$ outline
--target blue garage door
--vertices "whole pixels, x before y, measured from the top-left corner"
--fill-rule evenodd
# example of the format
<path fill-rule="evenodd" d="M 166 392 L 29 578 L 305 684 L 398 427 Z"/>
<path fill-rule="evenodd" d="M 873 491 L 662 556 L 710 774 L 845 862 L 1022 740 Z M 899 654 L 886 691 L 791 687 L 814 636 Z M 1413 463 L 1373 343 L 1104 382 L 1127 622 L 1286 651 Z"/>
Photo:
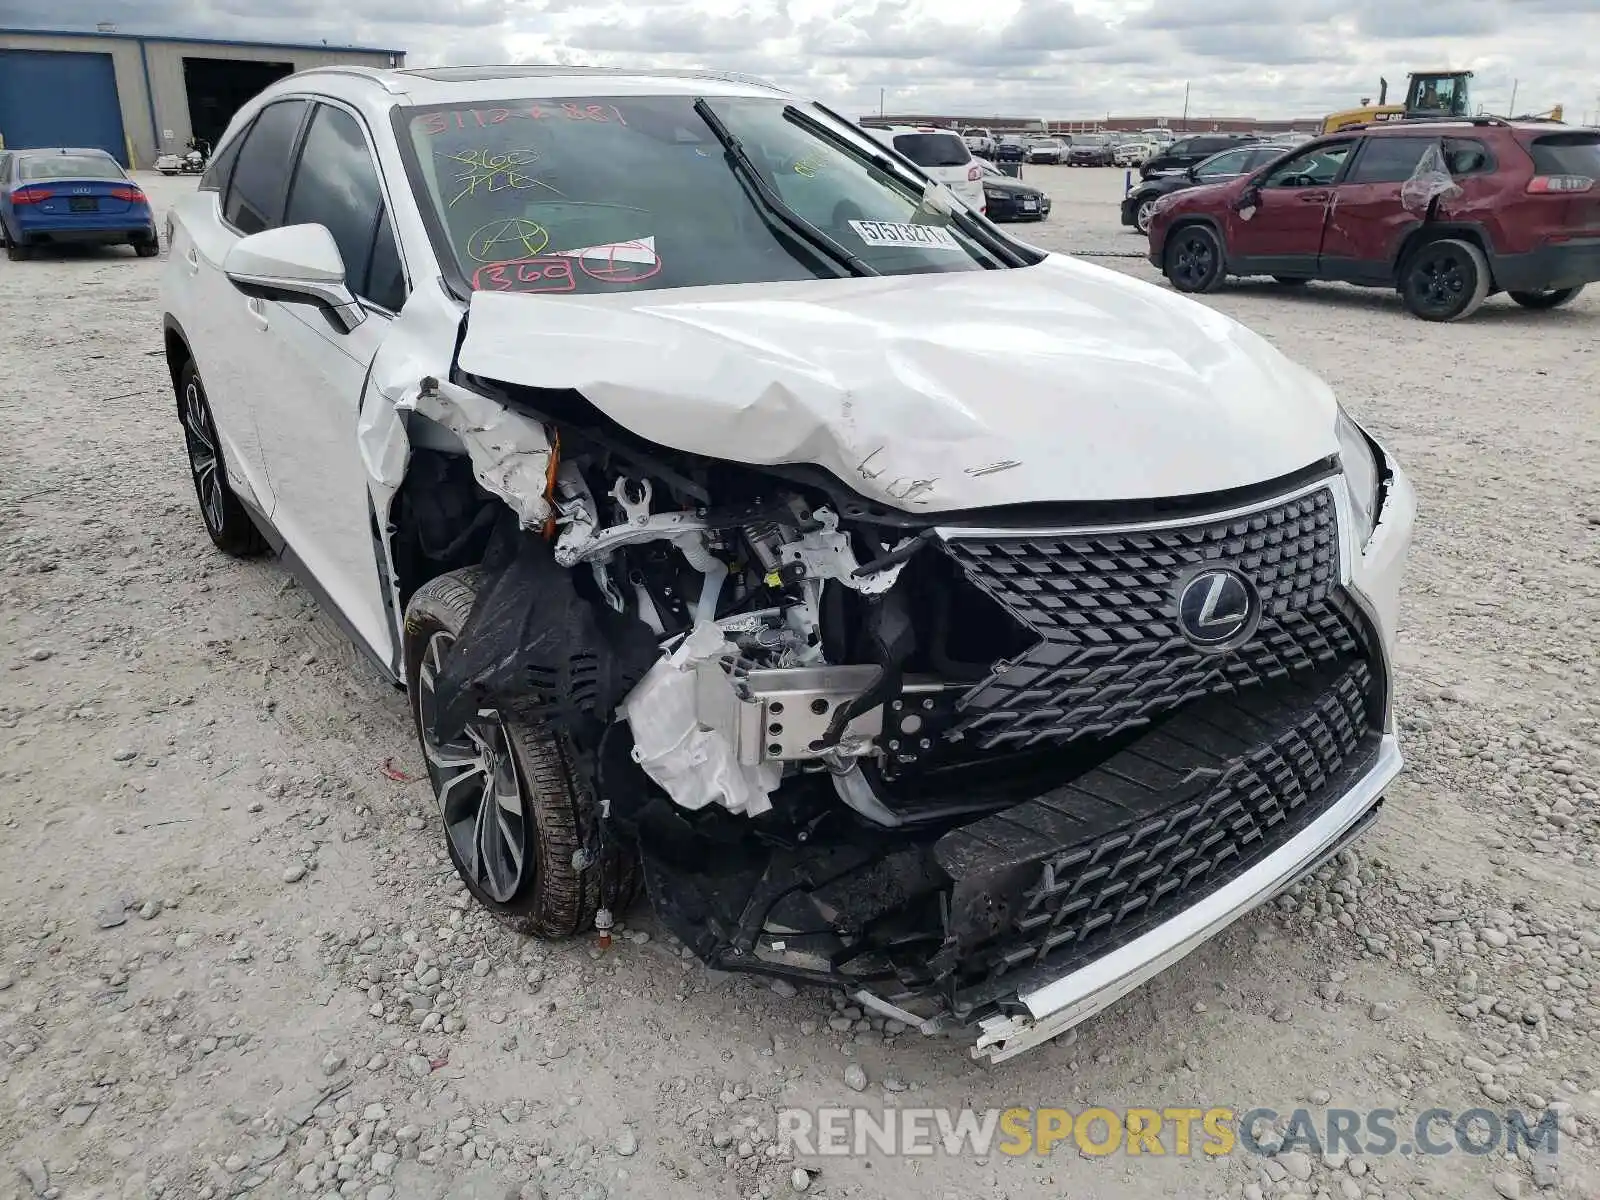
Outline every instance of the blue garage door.
<path fill-rule="evenodd" d="M 101 148 L 114 155 L 125 167 L 128 162 L 112 57 L 108 54 L 23 50 L 0 50 L 0 135 L 9 149 L 61 146 Z"/>

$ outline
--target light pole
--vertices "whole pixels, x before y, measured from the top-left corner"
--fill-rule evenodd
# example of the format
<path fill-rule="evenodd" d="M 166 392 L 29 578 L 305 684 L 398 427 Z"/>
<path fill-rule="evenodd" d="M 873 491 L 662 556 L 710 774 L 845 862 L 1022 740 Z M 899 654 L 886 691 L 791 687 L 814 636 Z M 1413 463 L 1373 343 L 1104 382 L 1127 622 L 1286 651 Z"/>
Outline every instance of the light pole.
<path fill-rule="evenodd" d="M 885 107 L 885 95 L 886 89 L 880 87 L 880 118 L 884 117 Z"/>
<path fill-rule="evenodd" d="M 1187 132 L 1187 123 L 1190 95 L 1190 83 L 1186 80 L 1185 91 L 1185 96 L 1181 123 L 1183 132 Z"/>

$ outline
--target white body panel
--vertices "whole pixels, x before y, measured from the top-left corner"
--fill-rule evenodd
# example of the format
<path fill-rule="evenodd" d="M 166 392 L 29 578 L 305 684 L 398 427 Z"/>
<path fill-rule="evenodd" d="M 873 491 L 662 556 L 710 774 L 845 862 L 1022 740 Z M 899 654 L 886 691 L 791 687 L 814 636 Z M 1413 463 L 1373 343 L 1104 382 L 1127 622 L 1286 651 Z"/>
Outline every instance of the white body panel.
<path fill-rule="evenodd" d="M 1160 288 L 1056 255 L 1038 266 L 1019 270 L 668 290 L 603 297 L 475 294 L 459 362 L 471 374 L 528 386 L 574 388 L 630 431 L 673 448 L 754 464 L 812 463 L 873 499 L 910 511 L 936 512 L 1016 503 L 1174 497 L 1226 490 L 1289 474 L 1335 453 L 1335 398 L 1326 386 L 1237 322 Z"/>

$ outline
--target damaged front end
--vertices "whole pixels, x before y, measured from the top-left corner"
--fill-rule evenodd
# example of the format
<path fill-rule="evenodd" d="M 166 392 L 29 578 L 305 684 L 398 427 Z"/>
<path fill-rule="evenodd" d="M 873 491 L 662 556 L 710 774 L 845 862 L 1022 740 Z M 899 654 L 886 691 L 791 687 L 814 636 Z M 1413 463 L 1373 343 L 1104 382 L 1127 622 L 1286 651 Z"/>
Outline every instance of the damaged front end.
<path fill-rule="evenodd" d="M 516 518 L 491 544 L 489 582 L 439 677 L 440 724 L 464 721 L 486 701 L 565 729 L 602 810 L 594 836 L 634 846 L 658 917 L 707 964 L 845 988 L 875 1010 L 920 1028 L 969 1027 L 985 1053 L 1001 1059 L 1080 1021 L 1332 852 L 1368 819 L 1399 760 L 1388 727 L 1384 640 L 1352 580 L 1345 483 L 1331 462 L 1249 495 L 1072 515 L 1026 507 L 1001 514 L 916 516 L 861 499 L 818 470 L 750 467 L 668 450 L 625 434 L 574 392 L 547 392 L 467 378 L 425 389 L 415 407 L 460 436 L 480 486 L 510 503 Z M 1094 976 L 1120 952 L 1129 969 Z"/>

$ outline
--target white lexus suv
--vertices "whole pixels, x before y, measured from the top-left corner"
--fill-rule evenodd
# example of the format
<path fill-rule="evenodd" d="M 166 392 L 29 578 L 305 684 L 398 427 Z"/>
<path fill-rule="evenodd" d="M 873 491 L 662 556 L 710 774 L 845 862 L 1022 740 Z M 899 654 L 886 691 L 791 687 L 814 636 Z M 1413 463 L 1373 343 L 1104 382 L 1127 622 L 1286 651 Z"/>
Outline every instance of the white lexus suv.
<path fill-rule="evenodd" d="M 903 157 L 826 109 L 754 81 L 695 73 L 511 67 L 420 70 L 317 69 L 277 82 L 237 114 L 196 192 L 174 206 L 164 293 L 166 350 L 204 527 L 224 553 L 276 553 L 409 696 L 450 855 L 475 899 L 519 930 L 551 938 L 607 926 L 643 885 L 661 921 L 709 964 L 847 989 L 874 1011 L 932 1030 L 966 1031 L 977 1055 L 1008 1058 L 1096 1012 L 1319 864 L 1367 825 L 1401 764 L 1392 709 L 1397 589 L 1414 519 L 1414 493 L 1391 457 L 1344 413 L 1327 387 L 1240 325 L 1186 297 L 1009 238 Z"/>

